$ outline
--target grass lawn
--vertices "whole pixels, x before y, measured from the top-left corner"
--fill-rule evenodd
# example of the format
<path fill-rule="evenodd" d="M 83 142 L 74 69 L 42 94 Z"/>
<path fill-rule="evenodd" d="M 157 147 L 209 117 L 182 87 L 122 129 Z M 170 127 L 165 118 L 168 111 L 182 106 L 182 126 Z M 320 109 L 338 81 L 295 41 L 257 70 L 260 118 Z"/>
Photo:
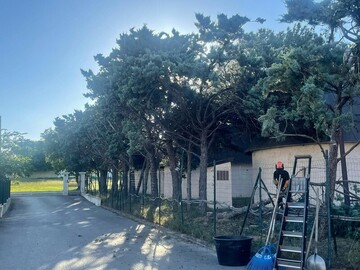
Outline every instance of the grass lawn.
<path fill-rule="evenodd" d="M 47 192 L 56 191 L 61 192 L 63 189 L 63 180 L 61 179 L 17 179 L 11 181 L 11 192 L 15 193 L 18 192 Z M 69 190 L 75 190 L 77 189 L 77 185 L 75 180 L 71 180 L 69 184 Z"/>

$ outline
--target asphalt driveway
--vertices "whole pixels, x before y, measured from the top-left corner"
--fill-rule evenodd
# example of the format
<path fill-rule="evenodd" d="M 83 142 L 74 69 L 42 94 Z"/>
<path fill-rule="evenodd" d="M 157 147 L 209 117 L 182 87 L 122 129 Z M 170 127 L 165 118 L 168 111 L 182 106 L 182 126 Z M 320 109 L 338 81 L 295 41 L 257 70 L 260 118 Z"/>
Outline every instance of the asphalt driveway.
<path fill-rule="evenodd" d="M 0 221 L 0 269 L 23 270 L 43 270 L 47 269 L 64 270 L 95 269 L 99 270 L 108 269 L 150 270 L 193 269 L 205 270 L 220 269 L 246 269 L 243 267 L 232 267 L 220 266 L 217 261 L 216 251 L 186 240 L 175 234 L 152 225 L 139 223 L 100 207 L 95 206 L 79 196 L 66 196 L 50 194 L 29 195 L 12 196 L 12 204 L 8 213 Z"/>

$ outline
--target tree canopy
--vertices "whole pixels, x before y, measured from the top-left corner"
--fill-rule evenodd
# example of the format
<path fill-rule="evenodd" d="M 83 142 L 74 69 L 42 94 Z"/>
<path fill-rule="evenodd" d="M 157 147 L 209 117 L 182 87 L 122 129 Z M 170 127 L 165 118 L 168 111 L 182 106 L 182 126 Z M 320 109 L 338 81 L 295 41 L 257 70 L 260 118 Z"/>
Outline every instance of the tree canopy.
<path fill-rule="evenodd" d="M 152 196 L 159 196 L 157 171 L 162 164 L 169 164 L 173 186 L 173 198 L 180 196 L 179 165 L 186 151 L 187 167 L 198 164 L 200 170 L 199 185 L 199 199 L 207 200 L 207 167 L 209 163 L 209 152 L 214 157 L 217 149 L 226 147 L 243 150 L 243 146 L 234 147 L 232 141 L 245 142 L 260 135 L 280 137 L 287 135 L 305 136 L 318 143 L 331 140 L 338 142 L 339 129 L 349 130 L 354 127 L 354 113 L 359 91 L 359 76 L 357 64 L 350 57 L 356 57 L 358 42 L 358 5 L 356 1 L 306 1 L 286 0 L 288 11 L 283 17 L 285 22 L 306 21 L 311 25 L 325 25 L 331 28 L 330 34 L 299 24 L 279 33 L 266 29 L 246 33 L 244 26 L 251 19 L 237 15 L 230 17 L 220 13 L 215 20 L 201 14 L 196 14 L 197 33 L 183 35 L 174 30 L 170 33 L 157 33 L 146 26 L 121 34 L 112 52 L 106 57 L 100 54 L 95 57 L 100 71 L 82 70 L 88 89 L 86 96 L 92 99 L 92 105 L 88 105 L 85 110 L 57 118 L 54 123 L 56 128 L 47 130 L 43 135 L 49 158 L 56 169 L 64 169 L 75 172 L 81 170 L 96 170 L 102 172 L 124 170 L 124 176 L 136 167 L 148 171 Z M 135 192 L 134 181 L 130 179 L 128 190 Z M 340 38 L 334 43 L 338 29 L 347 42 Z M 345 52 L 350 48 L 349 57 L 344 61 Z M 335 160 L 337 151 L 333 149 L 332 154 Z M 296 13 L 297 7 L 302 12 Z"/>
<path fill-rule="evenodd" d="M 285 2 L 287 9 L 287 13 L 283 15 L 282 20 L 284 22 L 304 21 L 313 26 L 325 26 L 329 28 L 328 37 L 329 41 L 333 41 L 335 39 L 344 38 L 349 41 L 355 43 L 358 51 L 359 47 L 360 37 L 359 31 L 360 25 L 360 3 L 356 0 L 324 0 L 320 1 L 308 0 L 286 0 Z"/>
<path fill-rule="evenodd" d="M 23 151 L 22 145 L 25 141 L 23 135 L 17 132 L 10 132 L 5 130 L 1 134 L 0 162 L 0 180 L 8 177 L 23 176 L 28 175 L 31 171 L 31 158 L 29 154 Z"/>

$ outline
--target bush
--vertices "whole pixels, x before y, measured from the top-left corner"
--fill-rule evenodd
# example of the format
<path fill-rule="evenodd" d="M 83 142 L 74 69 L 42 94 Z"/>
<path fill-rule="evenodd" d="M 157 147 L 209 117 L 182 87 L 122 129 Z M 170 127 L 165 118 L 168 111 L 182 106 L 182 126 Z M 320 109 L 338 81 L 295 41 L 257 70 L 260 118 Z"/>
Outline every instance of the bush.
<path fill-rule="evenodd" d="M 346 204 L 342 204 L 339 206 L 334 206 L 332 210 L 332 215 L 335 216 L 345 216 L 349 217 L 349 220 L 345 220 L 334 218 L 333 221 L 333 227 L 335 235 L 336 236 L 354 238 L 352 237 L 357 237 L 360 230 L 360 207 L 359 203 L 356 203 L 349 208 Z M 353 222 L 350 218 L 354 218 Z"/>

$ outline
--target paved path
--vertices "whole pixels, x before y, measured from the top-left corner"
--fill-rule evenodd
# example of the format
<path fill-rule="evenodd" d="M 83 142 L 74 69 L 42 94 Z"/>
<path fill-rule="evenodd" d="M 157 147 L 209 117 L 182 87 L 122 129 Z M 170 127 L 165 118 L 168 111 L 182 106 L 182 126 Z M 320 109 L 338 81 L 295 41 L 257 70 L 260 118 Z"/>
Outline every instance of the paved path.
<path fill-rule="evenodd" d="M 95 206 L 79 196 L 64 196 L 51 194 L 23 195 L 12 197 L 12 205 L 9 211 L 0 222 L 0 269 L 19 270 L 43 270 L 47 269 L 62 270 L 96 269 L 147 270 L 162 270 L 182 269 L 186 270 L 239 269 L 246 269 L 243 267 L 227 267 L 218 265 L 215 251 L 187 241 L 180 238 L 175 234 L 159 229 L 155 226 L 138 223 L 99 207 Z"/>

